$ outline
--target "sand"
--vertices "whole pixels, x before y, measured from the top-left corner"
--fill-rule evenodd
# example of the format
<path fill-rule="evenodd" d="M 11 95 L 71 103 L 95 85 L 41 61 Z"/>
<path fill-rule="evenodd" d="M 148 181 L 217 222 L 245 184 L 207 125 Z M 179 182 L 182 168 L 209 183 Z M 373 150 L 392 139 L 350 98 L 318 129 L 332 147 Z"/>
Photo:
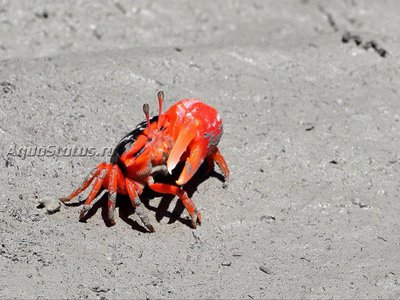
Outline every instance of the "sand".
<path fill-rule="evenodd" d="M 400 187 L 399 25 L 400 3 L 396 1 L 304 1 L 207 1 L 195 2 L 133 1 L 69 2 L 37 1 L 3 1 L 0 7 L 0 148 L 3 166 L 0 175 L 0 298 L 245 298 L 400 298 L 400 239 L 399 235 Z M 104 219 L 106 200 L 102 196 L 86 223 L 77 221 L 84 194 L 70 206 L 62 205 L 58 213 L 45 206 L 72 191 L 97 164 L 110 158 L 108 154 L 96 156 L 66 155 L 62 150 L 80 147 L 102 149 L 115 146 L 122 136 L 143 120 L 142 104 L 148 102 L 154 114 L 157 106 L 156 93 L 159 89 L 165 91 L 167 108 L 180 99 L 192 97 L 201 99 L 217 108 L 224 122 L 224 134 L 219 146 L 230 167 L 231 175 L 226 188 L 217 172 L 209 177 L 200 175 L 191 197 L 203 213 L 203 224 L 195 230 L 189 227 L 188 216 L 176 199 L 150 194 L 143 200 L 156 232 L 147 233 L 125 198 L 119 198 L 115 226 L 108 227 Z M 58 155 L 28 154 L 33 149 L 62 149 Z"/>

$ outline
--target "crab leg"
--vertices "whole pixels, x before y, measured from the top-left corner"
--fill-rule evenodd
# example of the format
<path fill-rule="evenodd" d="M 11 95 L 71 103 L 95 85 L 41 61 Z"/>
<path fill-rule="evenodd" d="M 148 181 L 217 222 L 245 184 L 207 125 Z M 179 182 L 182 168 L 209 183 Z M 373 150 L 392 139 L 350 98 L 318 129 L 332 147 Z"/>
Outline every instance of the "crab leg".
<path fill-rule="evenodd" d="M 82 221 L 84 218 L 85 214 L 89 209 L 90 211 L 92 201 L 93 201 L 98 194 L 108 173 L 108 169 L 107 168 L 103 168 L 100 172 L 93 185 L 92 189 L 89 194 L 81 210 L 79 219 Z"/>
<path fill-rule="evenodd" d="M 88 187 L 92 182 L 100 173 L 106 166 L 107 164 L 104 162 L 103 162 L 98 165 L 98 166 L 94 168 L 84 181 L 81 186 L 80 186 L 69 195 L 70 196 L 60 198 L 60 201 L 64 202 L 68 202 L 88 188 Z"/>
<path fill-rule="evenodd" d="M 211 155 L 212 159 L 216 162 L 218 166 L 224 174 L 225 180 L 226 181 L 228 180 L 229 176 L 229 169 L 226 162 L 224 158 L 217 147 L 216 147 L 212 154 Z"/>
<path fill-rule="evenodd" d="M 124 163 L 128 166 L 134 162 L 135 158 L 135 154 L 145 146 L 147 141 L 147 137 L 144 135 L 140 135 L 130 150 L 128 150 L 122 155 L 120 159 L 126 162 Z"/>
<path fill-rule="evenodd" d="M 124 190 L 124 186 L 123 175 L 118 166 L 119 165 L 113 165 L 110 172 L 109 176 L 108 185 L 108 218 L 111 225 L 115 224 L 114 216 L 114 212 L 115 210 L 117 193 L 118 189 Z"/>
<path fill-rule="evenodd" d="M 150 223 L 148 215 L 141 202 L 139 198 L 139 193 L 141 193 L 142 189 L 136 185 L 133 181 L 127 178 L 125 180 L 126 191 L 127 189 L 128 194 L 133 206 L 134 206 L 136 210 L 135 210 L 137 214 L 143 223 L 149 231 L 153 232 L 155 231 L 153 225 Z"/>
<path fill-rule="evenodd" d="M 154 191 L 165 194 L 170 194 L 178 196 L 181 200 L 189 214 L 191 219 L 191 224 L 193 228 L 196 228 L 196 223 L 200 225 L 201 225 L 201 216 L 200 212 L 198 212 L 195 205 L 184 190 L 178 187 L 172 185 L 160 183 L 149 183 L 148 186 Z M 195 213 L 197 218 L 195 221 Z"/>

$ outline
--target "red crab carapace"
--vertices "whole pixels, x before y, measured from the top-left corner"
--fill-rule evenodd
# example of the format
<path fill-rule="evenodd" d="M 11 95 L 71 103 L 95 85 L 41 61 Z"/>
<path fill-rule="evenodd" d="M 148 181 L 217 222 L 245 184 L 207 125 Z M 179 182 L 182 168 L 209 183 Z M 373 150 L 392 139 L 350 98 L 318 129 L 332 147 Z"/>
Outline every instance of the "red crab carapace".
<path fill-rule="evenodd" d="M 69 201 L 85 190 L 94 181 L 93 186 L 80 213 L 80 220 L 84 220 L 86 212 L 91 208 L 93 201 L 102 189 L 108 189 L 108 217 L 110 224 L 114 224 L 114 213 L 117 194 L 128 195 L 136 212 L 144 224 L 150 231 L 154 230 L 139 198 L 145 186 L 156 192 L 163 194 L 170 194 L 178 196 L 190 215 L 192 227 L 196 228 L 196 224 L 201 224 L 201 215 L 185 190 L 184 185 L 192 178 L 205 160 L 210 171 L 216 163 L 222 171 L 226 181 L 229 175 L 229 169 L 217 146 L 223 133 L 222 121 L 216 109 L 196 99 L 185 99 L 178 102 L 163 114 L 162 109 L 164 94 L 160 91 L 158 95 L 159 112 L 158 116 L 150 118 L 148 104 L 144 104 L 143 109 L 146 119 L 123 138 L 115 148 L 109 163 L 103 162 L 93 169 L 82 185 L 66 197 L 59 199 L 63 202 Z M 184 167 L 175 185 L 155 182 L 153 177 L 157 174 L 170 175 L 175 167 L 184 161 Z"/>

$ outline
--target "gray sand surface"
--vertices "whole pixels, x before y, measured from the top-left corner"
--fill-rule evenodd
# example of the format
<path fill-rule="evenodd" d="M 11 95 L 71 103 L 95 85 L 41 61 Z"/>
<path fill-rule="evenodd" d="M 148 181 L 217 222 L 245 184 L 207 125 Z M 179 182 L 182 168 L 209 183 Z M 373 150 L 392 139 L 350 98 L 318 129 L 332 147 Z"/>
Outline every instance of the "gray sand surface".
<path fill-rule="evenodd" d="M 0 147 L 2 164 L 0 178 L 0 298 L 273 298 L 400 298 L 400 157 L 399 54 L 400 2 L 396 1 L 120 1 L 5 1 L 0 2 Z M 92 168 L 109 156 L 14 156 L 10 149 L 22 147 L 113 147 L 126 132 L 143 120 L 142 103 L 147 102 L 155 113 L 157 90 L 165 91 L 167 108 L 182 98 L 200 98 L 218 109 L 225 124 L 220 146 L 232 173 L 226 189 L 217 175 L 201 179 L 192 197 L 203 213 L 203 225 L 194 231 L 188 226 L 186 210 L 176 217 L 182 210 L 176 199 L 151 195 L 146 207 L 157 232 L 147 233 L 125 199 L 120 199 L 115 227 L 107 227 L 102 216 L 106 213 L 104 198 L 85 224 L 78 221 L 81 197 L 71 206 L 62 205 L 59 212 L 50 214 L 37 202 L 67 195 L 79 184 Z"/>

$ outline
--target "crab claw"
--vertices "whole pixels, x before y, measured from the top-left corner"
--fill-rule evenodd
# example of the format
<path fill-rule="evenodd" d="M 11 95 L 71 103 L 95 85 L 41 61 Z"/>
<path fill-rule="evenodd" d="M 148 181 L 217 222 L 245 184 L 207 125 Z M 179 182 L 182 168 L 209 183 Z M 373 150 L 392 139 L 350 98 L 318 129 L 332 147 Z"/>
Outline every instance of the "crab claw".
<path fill-rule="evenodd" d="M 185 163 L 185 165 L 179 177 L 179 179 L 175 182 L 179 185 L 183 185 L 189 181 L 197 171 L 203 162 L 209 151 L 207 141 L 203 140 L 199 140 L 201 141 L 196 141 L 189 146 L 190 153 L 188 158 Z"/>
<path fill-rule="evenodd" d="M 179 162 L 182 155 L 187 149 L 187 148 L 191 141 L 195 138 L 196 134 L 196 130 L 195 130 L 194 126 L 188 126 L 180 132 L 178 137 L 172 149 L 167 161 L 167 168 L 169 173 L 171 174 L 173 169 L 174 169 Z"/>

